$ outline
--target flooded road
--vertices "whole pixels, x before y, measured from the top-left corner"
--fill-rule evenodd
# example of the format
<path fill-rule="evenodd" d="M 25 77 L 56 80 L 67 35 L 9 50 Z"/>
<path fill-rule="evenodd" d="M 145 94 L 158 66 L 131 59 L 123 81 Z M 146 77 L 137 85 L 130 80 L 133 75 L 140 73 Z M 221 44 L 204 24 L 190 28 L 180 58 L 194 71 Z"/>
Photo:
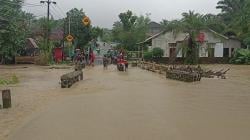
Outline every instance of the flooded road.
<path fill-rule="evenodd" d="M 129 69 L 128 73 L 117 72 L 115 67 L 111 67 L 106 71 L 99 67 L 92 68 L 85 70 L 85 80 L 76 84 L 70 89 L 57 89 L 57 92 L 70 95 L 52 102 L 42 111 L 36 113 L 11 134 L 9 140 L 84 140 L 250 140 L 250 66 L 230 66 L 231 70 L 228 74 L 228 79 L 224 80 L 218 79 L 204 79 L 200 82 L 194 83 L 186 83 L 170 80 L 166 80 L 164 76 L 156 74 L 135 68 Z M 221 65 L 216 67 L 220 69 Z"/>

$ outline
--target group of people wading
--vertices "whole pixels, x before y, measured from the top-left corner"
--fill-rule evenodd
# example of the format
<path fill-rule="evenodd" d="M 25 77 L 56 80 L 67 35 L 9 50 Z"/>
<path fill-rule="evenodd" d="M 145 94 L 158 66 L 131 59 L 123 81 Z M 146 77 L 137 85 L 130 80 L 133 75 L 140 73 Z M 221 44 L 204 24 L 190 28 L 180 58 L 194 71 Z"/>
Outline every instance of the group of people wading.
<path fill-rule="evenodd" d="M 76 52 L 76 54 L 73 60 L 76 64 L 78 63 L 79 65 L 79 63 L 85 67 L 85 65 L 87 65 L 94 66 L 95 56 L 95 55 L 92 49 L 90 49 L 89 53 L 85 53 L 85 51 L 83 50 L 77 49 Z"/>
<path fill-rule="evenodd" d="M 91 48 L 86 54 L 86 51 L 78 49 L 77 49 L 75 53 L 75 56 L 73 60 L 74 61 L 76 65 L 81 65 L 83 69 L 86 66 L 84 65 L 94 66 L 94 63 L 96 58 L 93 50 Z M 119 53 L 111 55 L 109 54 L 105 54 L 103 57 L 102 61 L 104 69 L 107 69 L 109 64 L 124 64 L 124 67 L 127 67 L 126 63 L 127 63 L 124 57 L 125 55 L 124 51 L 119 51 Z"/>
<path fill-rule="evenodd" d="M 127 67 L 128 69 L 128 64 L 126 60 L 125 59 L 125 55 L 124 51 L 120 51 L 118 55 L 113 55 L 107 56 L 109 55 L 104 55 L 103 59 L 103 63 L 104 69 L 107 69 L 109 63 L 112 64 L 116 64 L 118 69 L 118 70 L 122 71 L 126 71 Z"/>

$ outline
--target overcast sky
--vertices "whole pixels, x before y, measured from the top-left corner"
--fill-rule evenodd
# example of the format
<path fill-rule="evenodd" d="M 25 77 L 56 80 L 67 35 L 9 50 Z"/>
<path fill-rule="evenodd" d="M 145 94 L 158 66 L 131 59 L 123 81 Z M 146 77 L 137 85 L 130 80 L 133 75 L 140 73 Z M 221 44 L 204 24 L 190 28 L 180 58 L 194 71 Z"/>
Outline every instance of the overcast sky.
<path fill-rule="evenodd" d="M 61 10 L 56 7 L 52 7 L 52 14 L 57 18 L 61 17 L 69 10 L 74 7 L 79 8 L 83 8 L 85 12 L 91 19 L 94 26 L 106 27 L 107 28 L 112 28 L 113 23 L 118 20 L 119 13 L 124 12 L 128 10 L 132 10 L 136 15 L 144 15 L 149 12 L 151 15 L 150 17 L 152 21 L 160 22 L 163 19 L 167 19 L 169 20 L 174 19 L 178 19 L 181 17 L 181 13 L 186 12 L 189 10 L 193 10 L 200 13 L 204 14 L 208 13 L 212 13 L 216 14 L 220 11 L 215 8 L 218 0 L 104 0 L 53 0 L 57 2 L 57 6 L 61 8 Z M 38 16 L 46 15 L 46 10 L 47 10 L 45 6 L 41 7 L 42 6 L 34 7 L 29 7 L 25 6 L 24 9 L 29 12 L 33 13 Z M 38 4 L 41 0 L 25 0 L 25 3 Z M 60 12 L 64 11 L 65 13 Z"/>

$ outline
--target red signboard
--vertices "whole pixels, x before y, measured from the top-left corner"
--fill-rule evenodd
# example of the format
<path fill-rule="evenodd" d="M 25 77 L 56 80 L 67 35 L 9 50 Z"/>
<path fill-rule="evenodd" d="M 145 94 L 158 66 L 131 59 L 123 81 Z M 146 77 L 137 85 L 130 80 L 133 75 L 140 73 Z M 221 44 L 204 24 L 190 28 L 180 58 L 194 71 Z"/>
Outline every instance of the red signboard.
<path fill-rule="evenodd" d="M 54 51 L 54 58 L 57 63 L 62 61 L 63 57 L 63 52 L 62 48 L 55 48 Z"/>
<path fill-rule="evenodd" d="M 198 38 L 199 42 L 203 43 L 205 40 L 205 34 L 203 33 L 199 33 L 199 34 Z"/>

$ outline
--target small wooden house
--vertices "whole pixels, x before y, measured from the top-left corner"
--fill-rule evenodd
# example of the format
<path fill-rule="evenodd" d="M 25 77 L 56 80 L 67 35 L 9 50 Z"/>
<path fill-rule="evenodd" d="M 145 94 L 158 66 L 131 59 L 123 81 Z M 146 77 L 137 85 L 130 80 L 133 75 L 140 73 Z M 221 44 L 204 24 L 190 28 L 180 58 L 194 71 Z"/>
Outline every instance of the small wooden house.
<path fill-rule="evenodd" d="M 34 64 L 35 62 L 36 57 L 39 55 L 39 48 L 36 43 L 34 39 L 32 38 L 27 38 L 26 41 L 26 45 L 24 49 L 22 50 L 21 50 L 20 54 L 22 55 L 18 56 L 15 56 L 15 63 L 29 63 Z"/>

